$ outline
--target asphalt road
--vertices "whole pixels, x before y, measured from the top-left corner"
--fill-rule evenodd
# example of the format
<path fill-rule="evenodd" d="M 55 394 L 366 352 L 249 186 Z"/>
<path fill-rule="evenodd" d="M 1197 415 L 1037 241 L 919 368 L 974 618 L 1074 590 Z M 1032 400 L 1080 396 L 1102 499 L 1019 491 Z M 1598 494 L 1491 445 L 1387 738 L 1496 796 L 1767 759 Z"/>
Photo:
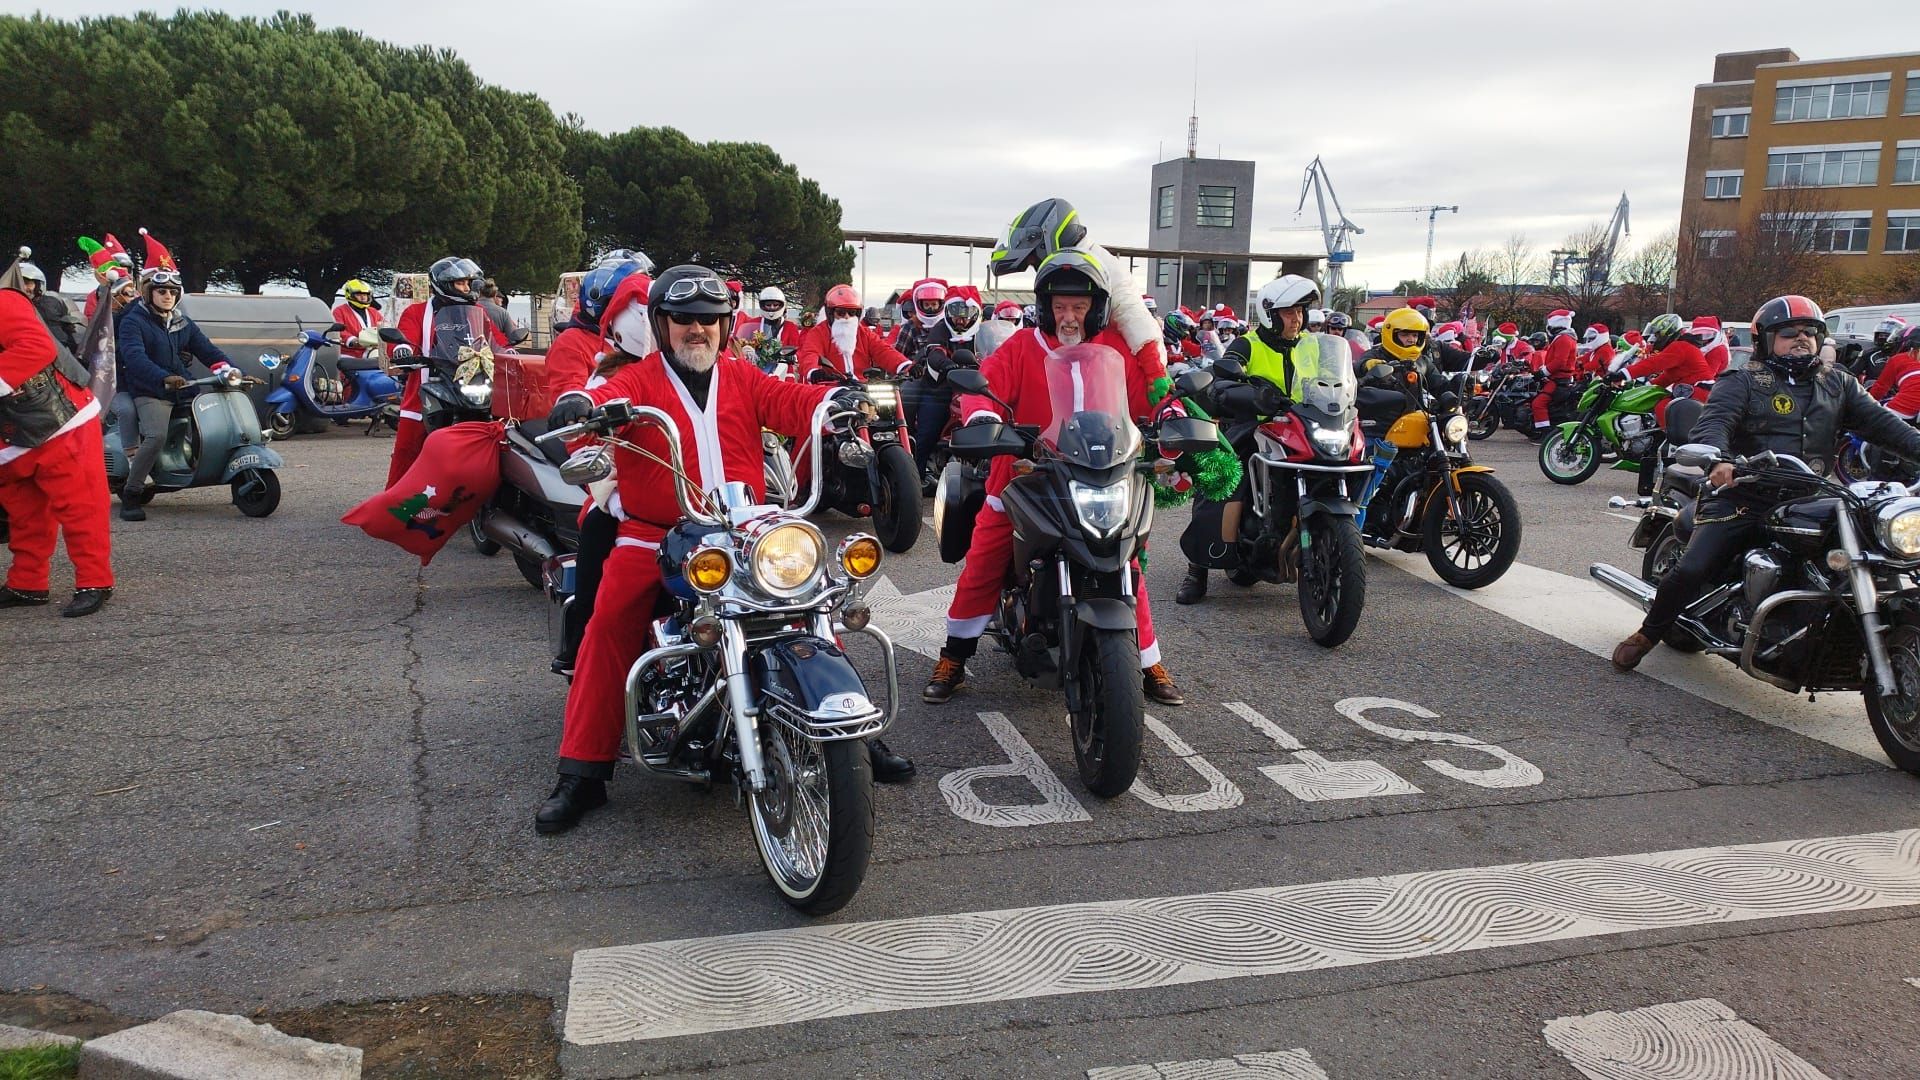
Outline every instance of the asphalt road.
<path fill-rule="evenodd" d="M 451 993 L 533 993 L 552 999 L 570 1075 L 1201 1076 L 1155 1063 L 1241 1060 L 1204 1076 L 1580 1077 L 1578 1062 L 1637 1060 L 1636 1070 L 1583 1075 L 1912 1077 L 1920 1068 L 1920 919 L 1920 784 L 1874 758 L 1855 699 L 1800 700 L 1744 682 L 1717 660 L 1657 655 L 1642 675 L 1618 676 L 1594 652 L 1633 629 L 1635 613 L 1583 585 L 1589 561 L 1638 562 L 1605 498 L 1632 492 L 1633 476 L 1610 471 L 1575 489 L 1545 482 L 1528 443 L 1505 431 L 1475 448 L 1517 491 L 1527 539 L 1509 588 L 1470 598 L 1440 587 L 1414 560 L 1370 558 L 1368 608 L 1354 640 L 1330 652 L 1305 639 L 1290 587 L 1216 585 L 1205 606 L 1176 607 L 1177 556 L 1149 560 L 1161 639 L 1190 704 L 1161 710 L 1137 791 L 1103 803 L 1079 785 L 1057 696 L 1021 685 L 1006 660 L 983 649 L 967 691 L 938 709 L 916 700 L 931 661 L 901 649 L 908 700 L 890 742 L 921 766 L 912 784 L 881 789 L 875 863 L 855 902 L 813 928 L 774 896 L 733 798 L 621 771 L 609 806 L 564 837 L 535 836 L 530 814 L 550 785 L 565 684 L 547 671 L 543 602 L 511 565 L 454 543 L 429 566 L 339 524 L 340 514 L 379 485 L 390 444 L 352 431 L 288 441 L 282 509 L 266 521 L 242 518 L 217 490 L 164 497 L 143 524 L 114 523 L 119 590 L 102 616 L 70 622 L 43 608 L 0 615 L 0 866 L 0 991 L 45 985 L 138 1016 L 188 1007 L 240 1012 Z M 909 645 L 931 649 L 954 570 L 937 562 L 930 541 L 887 564 L 879 616 Z M 1168 552 L 1185 515 L 1169 513 L 1156 530 Z"/>

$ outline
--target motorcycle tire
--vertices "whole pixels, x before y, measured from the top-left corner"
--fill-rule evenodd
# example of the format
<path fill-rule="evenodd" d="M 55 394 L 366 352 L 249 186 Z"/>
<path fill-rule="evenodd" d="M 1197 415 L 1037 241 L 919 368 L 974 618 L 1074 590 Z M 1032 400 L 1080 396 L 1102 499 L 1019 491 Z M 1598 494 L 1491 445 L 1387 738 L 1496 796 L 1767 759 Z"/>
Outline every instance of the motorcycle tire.
<path fill-rule="evenodd" d="M 827 807 L 826 848 L 817 872 L 809 876 L 795 873 L 779 843 L 781 835 L 791 835 L 791 811 L 778 802 L 781 785 L 770 785 L 768 792 L 749 795 L 748 811 L 756 845 L 770 878 L 789 904 L 808 915 L 824 915 L 838 910 L 851 900 L 863 882 L 870 862 L 874 829 L 873 786 L 868 748 L 862 739 L 816 743 L 771 724 L 763 738 L 794 738 L 811 753 L 817 753 L 823 766 L 810 774 L 824 778 L 827 785 L 826 798 L 814 804 Z M 793 805 L 792 789 L 783 776 L 789 804 Z"/>
<path fill-rule="evenodd" d="M 1657 589 L 1662 579 L 1683 552 L 1684 544 L 1676 535 L 1670 524 L 1660 530 L 1648 545 L 1641 569 L 1641 578 Z M 1706 647 L 1684 631 L 1675 628 L 1665 635 L 1663 642 L 1670 648 L 1682 653 L 1698 653 Z"/>
<path fill-rule="evenodd" d="M 276 411 L 269 415 L 266 434 L 272 439 L 279 440 L 291 437 L 295 432 L 295 417 L 290 413 L 281 413 Z"/>
<path fill-rule="evenodd" d="M 476 551 L 481 555 L 489 558 L 498 555 L 502 549 L 501 544 L 487 537 L 482 530 L 478 516 L 469 522 L 468 529 L 469 536 Z"/>
<path fill-rule="evenodd" d="M 1091 630 L 1079 660 L 1080 695 L 1084 708 L 1069 717 L 1076 762 L 1081 780 L 1091 793 L 1101 798 L 1114 798 L 1132 787 L 1140 762 L 1145 709 L 1139 648 L 1134 630 Z"/>
<path fill-rule="evenodd" d="M 1468 535 L 1460 538 L 1458 525 L 1449 533 L 1450 503 L 1444 491 L 1436 491 L 1430 496 L 1422 518 L 1421 538 L 1423 549 L 1434 572 L 1449 585 L 1465 589 L 1481 589 L 1502 577 L 1515 560 L 1521 543 L 1522 527 L 1516 500 L 1504 485 L 1487 473 L 1456 473 L 1462 507 L 1468 516 Z M 1459 559 L 1452 553 L 1457 550 L 1465 559 Z"/>
<path fill-rule="evenodd" d="M 1571 439 L 1562 428 L 1555 428 L 1539 443 L 1538 462 L 1542 472 L 1551 482 L 1562 485 L 1577 485 L 1592 477 L 1602 464 L 1602 449 L 1589 429 L 1578 429 Z M 1582 446 L 1586 449 L 1584 459 L 1577 467 L 1566 468 L 1561 458 L 1562 451 L 1575 451 Z"/>
<path fill-rule="evenodd" d="M 1298 596 L 1301 614 L 1310 638 L 1323 647 L 1334 648 L 1349 639 L 1356 628 L 1366 599 L 1366 561 L 1358 527 L 1351 518 L 1318 515 L 1302 526 Z"/>
<path fill-rule="evenodd" d="M 1482 441 L 1492 436 L 1499 429 L 1501 421 L 1498 411 L 1489 403 L 1479 411 L 1477 416 L 1469 418 L 1468 438 L 1473 441 Z"/>
<path fill-rule="evenodd" d="M 281 490 L 277 475 L 270 469 L 247 469 L 236 475 L 231 484 L 232 500 L 236 508 L 246 517 L 263 518 L 271 515 L 280 503 Z"/>
<path fill-rule="evenodd" d="M 1883 638 L 1899 692 L 1891 697 L 1882 696 L 1871 682 L 1862 693 L 1871 728 L 1882 749 L 1897 768 L 1910 773 L 1920 773 L 1920 627 L 1905 621 L 1888 629 Z"/>
<path fill-rule="evenodd" d="M 917 540 L 922 526 L 920 476 L 911 455 L 902 447 L 895 445 L 882 449 L 877 464 L 879 491 L 875 492 L 872 520 L 875 534 L 886 551 L 897 553 L 909 551 Z"/>

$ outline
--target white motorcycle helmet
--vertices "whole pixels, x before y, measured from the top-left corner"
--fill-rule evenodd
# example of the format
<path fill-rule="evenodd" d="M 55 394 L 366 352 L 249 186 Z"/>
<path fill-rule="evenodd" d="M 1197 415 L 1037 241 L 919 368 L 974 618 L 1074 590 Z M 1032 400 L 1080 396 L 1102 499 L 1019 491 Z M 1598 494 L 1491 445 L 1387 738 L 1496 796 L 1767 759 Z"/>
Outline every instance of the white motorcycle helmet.
<path fill-rule="evenodd" d="M 770 286 L 761 290 L 758 296 L 759 313 L 761 318 L 776 321 L 784 320 L 786 309 L 786 298 L 783 291 L 779 287 Z"/>
<path fill-rule="evenodd" d="M 1264 284 L 1257 293 L 1254 307 L 1256 319 L 1262 328 L 1270 330 L 1279 328 L 1278 312 L 1288 308 L 1310 307 L 1319 300 L 1319 291 L 1314 282 L 1301 276 L 1288 274 L 1278 277 Z"/>

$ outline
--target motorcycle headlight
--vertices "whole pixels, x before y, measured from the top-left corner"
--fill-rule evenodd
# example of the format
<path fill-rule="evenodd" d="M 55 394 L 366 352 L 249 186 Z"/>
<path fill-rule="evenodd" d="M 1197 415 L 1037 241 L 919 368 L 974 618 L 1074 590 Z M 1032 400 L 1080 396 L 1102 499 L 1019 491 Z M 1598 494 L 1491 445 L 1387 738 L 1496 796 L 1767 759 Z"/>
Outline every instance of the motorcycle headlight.
<path fill-rule="evenodd" d="M 775 527 L 757 539 L 752 547 L 751 562 L 755 582 L 764 592 L 783 597 L 795 595 L 810 586 L 821 570 L 824 544 L 820 534 L 810 526 L 799 522 L 789 522 Z"/>
<path fill-rule="evenodd" d="M 715 547 L 702 547 L 688 556 L 683 567 L 683 574 L 694 587 L 704 592 L 712 592 L 724 586 L 732 574 L 732 560 L 725 550 Z"/>
<path fill-rule="evenodd" d="M 1077 514 L 1083 525 L 1098 536 L 1104 538 L 1116 532 L 1129 518 L 1132 507 L 1131 476 L 1127 475 L 1112 484 L 1101 486 L 1084 484 L 1078 481 L 1069 481 L 1069 491 Z"/>
<path fill-rule="evenodd" d="M 482 382 L 461 383 L 460 390 L 462 395 L 467 402 L 476 408 L 488 407 L 491 401 L 492 387 L 490 383 Z"/>
<path fill-rule="evenodd" d="M 1343 428 L 1331 428 L 1313 427 L 1311 433 L 1311 439 L 1322 455 L 1329 457 L 1346 457 L 1351 447 L 1351 431 Z"/>
<path fill-rule="evenodd" d="M 1444 438 L 1451 443 L 1462 443 L 1468 435 L 1469 423 L 1463 415 L 1455 414 L 1446 419 L 1443 428 Z"/>
<path fill-rule="evenodd" d="M 1907 498 L 1894 501 L 1876 511 L 1876 530 L 1882 543 L 1895 554 L 1904 559 L 1920 558 L 1920 499 Z"/>
<path fill-rule="evenodd" d="M 876 382 L 865 383 L 863 389 L 881 417 L 890 418 L 898 415 L 900 408 L 899 392 L 896 386 L 889 382 Z"/>
<path fill-rule="evenodd" d="M 856 580 L 868 578 L 878 569 L 882 559 L 882 548 L 875 538 L 866 534 L 857 533 L 849 536 L 839 547 L 839 562 L 848 575 Z"/>

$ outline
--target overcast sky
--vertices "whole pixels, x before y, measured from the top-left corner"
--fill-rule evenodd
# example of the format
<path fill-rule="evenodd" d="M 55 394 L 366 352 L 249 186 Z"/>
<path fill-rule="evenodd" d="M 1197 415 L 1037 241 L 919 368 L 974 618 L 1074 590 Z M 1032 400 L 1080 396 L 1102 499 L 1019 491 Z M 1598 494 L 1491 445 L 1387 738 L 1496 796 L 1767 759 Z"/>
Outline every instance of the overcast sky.
<path fill-rule="evenodd" d="M 1631 197 L 1633 239 L 1650 239 L 1676 224 L 1693 85 L 1711 80 L 1714 53 L 1789 46 L 1803 58 L 1834 58 L 1920 48 L 1920 16 L 1910 0 L 1815 4 L 1766 1 L 1702 4 L 1618 0 L 1581 11 L 1533 0 L 1411 4 L 1356 0 L 1335 3 L 977 2 L 943 5 L 671 0 L 466 0 L 462 4 L 331 4 L 312 9 L 317 20 L 399 43 L 451 47 L 488 81 L 535 94 L 601 130 L 673 125 L 697 140 L 763 140 L 842 203 L 846 228 L 989 235 L 1039 197 L 1062 196 L 1076 204 L 1098 241 L 1138 245 L 1146 239 L 1152 162 L 1183 154 L 1198 52 L 1199 153 L 1257 161 L 1252 246 L 1273 251 L 1322 251 L 1318 231 L 1270 231 L 1318 221 L 1293 215 L 1306 162 L 1321 155 L 1347 207 L 1459 204 L 1460 213 L 1440 216 L 1435 261 L 1524 232 L 1544 250 L 1585 225 L 1606 221 L 1623 190 Z M 1425 215 L 1352 215 L 1364 229 L 1348 279 L 1384 289 L 1423 270 Z M 872 248 L 868 290 L 877 294 L 920 274 L 919 248 Z M 56 7 L 0 1 L 0 11 L 74 16 L 125 13 L 124 3 L 70 0 Z M 934 273 L 965 282 L 965 252 L 934 251 Z M 206 3 L 237 15 L 267 15 L 288 1 Z"/>

